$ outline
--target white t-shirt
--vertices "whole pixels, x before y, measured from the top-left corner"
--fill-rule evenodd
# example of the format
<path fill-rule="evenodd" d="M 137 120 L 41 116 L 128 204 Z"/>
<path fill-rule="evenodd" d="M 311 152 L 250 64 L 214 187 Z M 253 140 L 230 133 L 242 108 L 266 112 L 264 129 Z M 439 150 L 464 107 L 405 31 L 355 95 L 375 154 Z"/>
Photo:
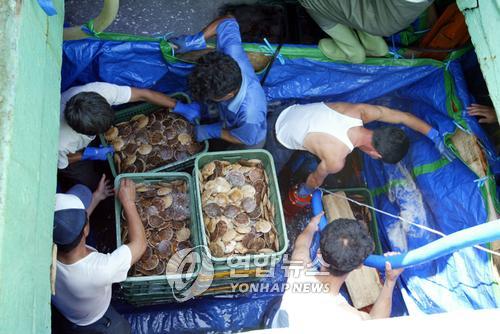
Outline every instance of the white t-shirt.
<path fill-rule="evenodd" d="M 329 322 L 336 323 L 346 321 L 350 322 L 363 320 L 364 314 L 352 308 L 341 294 L 334 295 L 328 292 L 328 287 L 313 276 L 309 276 L 302 273 L 299 277 L 289 277 L 287 284 L 288 288 L 284 293 L 281 305 L 274 318 L 272 324 L 272 328 L 311 329 L 311 321 Z"/>
<path fill-rule="evenodd" d="M 110 254 L 103 254 L 88 246 L 93 252 L 77 262 L 69 265 L 57 261 L 56 286 L 56 293 L 52 298 L 52 302 L 57 308 L 69 321 L 80 326 L 92 324 L 101 318 L 109 307 L 112 293 L 111 288 L 112 283 L 124 281 L 131 266 L 132 255 L 128 246 L 122 245 Z"/>
<path fill-rule="evenodd" d="M 88 146 L 91 141 L 94 140 L 95 136 L 88 136 L 77 132 L 70 127 L 67 123 L 64 114 L 66 103 L 75 95 L 82 92 L 96 92 L 106 99 L 110 105 L 119 105 L 129 102 L 131 97 L 131 88 L 127 86 L 122 86 L 101 82 L 95 82 L 80 86 L 72 87 L 61 94 L 60 122 L 60 133 L 58 157 L 58 169 L 64 169 L 69 165 L 67 154 L 74 153 Z"/>

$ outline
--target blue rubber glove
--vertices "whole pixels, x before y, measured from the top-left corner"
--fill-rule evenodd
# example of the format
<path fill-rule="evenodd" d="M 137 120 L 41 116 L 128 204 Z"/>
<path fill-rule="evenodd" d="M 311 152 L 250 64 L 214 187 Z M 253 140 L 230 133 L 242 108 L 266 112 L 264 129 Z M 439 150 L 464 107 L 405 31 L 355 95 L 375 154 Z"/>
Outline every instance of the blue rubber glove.
<path fill-rule="evenodd" d="M 110 153 L 114 153 L 114 148 L 111 146 L 105 146 L 107 147 L 100 146 L 99 148 L 95 147 L 88 147 L 84 149 L 82 156 L 82 160 L 106 160 L 107 158 L 107 154 Z"/>
<path fill-rule="evenodd" d="M 222 123 L 212 123 L 214 124 L 200 125 L 196 126 L 195 129 L 196 140 L 199 142 L 210 139 L 215 138 L 219 138 L 221 137 L 222 127 Z"/>
<path fill-rule="evenodd" d="M 301 183 L 298 188 L 297 194 L 302 197 L 306 197 L 312 194 L 315 189 L 307 186 L 306 183 Z"/>
<path fill-rule="evenodd" d="M 201 116 L 201 106 L 197 103 L 195 103 L 185 104 L 179 101 L 177 101 L 176 105 L 172 112 L 173 112 L 182 116 L 187 119 L 190 123 L 194 124 L 196 120 L 200 118 Z"/>
<path fill-rule="evenodd" d="M 174 44 L 178 47 L 175 51 L 177 53 L 184 53 L 197 50 L 206 49 L 206 42 L 202 31 L 198 33 L 193 35 L 184 35 L 170 39 L 170 42 Z"/>
<path fill-rule="evenodd" d="M 449 161 L 451 161 L 456 158 L 455 157 L 453 153 L 447 148 L 444 142 L 444 139 L 442 138 L 437 130 L 433 128 L 430 128 L 432 129 L 428 132 L 427 137 L 434 142 L 435 146 L 442 155 L 446 157 Z"/>

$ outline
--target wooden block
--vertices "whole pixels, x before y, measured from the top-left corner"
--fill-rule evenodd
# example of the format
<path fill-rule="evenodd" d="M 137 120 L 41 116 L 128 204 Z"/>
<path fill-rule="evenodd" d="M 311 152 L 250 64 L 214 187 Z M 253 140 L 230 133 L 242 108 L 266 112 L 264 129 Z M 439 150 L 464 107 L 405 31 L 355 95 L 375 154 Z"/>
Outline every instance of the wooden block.
<path fill-rule="evenodd" d="M 379 296 L 382 286 L 377 270 L 373 268 L 362 266 L 362 267 L 351 272 L 348 276 L 345 282 L 354 307 L 360 309 L 373 304 Z"/>
<path fill-rule="evenodd" d="M 323 204 L 325 213 L 330 223 L 333 219 L 344 218 L 351 219 L 355 219 L 354 215 L 350 207 L 349 202 L 345 199 L 330 194 L 323 196 Z M 336 193 L 344 197 L 347 197 L 345 193 L 341 191 Z"/>
<path fill-rule="evenodd" d="M 382 288 L 377 270 L 373 268 L 362 266 L 362 268 L 355 270 L 349 274 L 346 280 L 346 285 L 354 307 L 358 309 L 371 305 L 375 302 L 379 295 Z M 323 203 L 328 222 L 330 222 L 335 219 L 343 218 L 356 219 L 347 200 L 333 195 L 325 195 L 323 198 Z M 338 192 L 339 195 L 346 197 L 345 192 Z"/>

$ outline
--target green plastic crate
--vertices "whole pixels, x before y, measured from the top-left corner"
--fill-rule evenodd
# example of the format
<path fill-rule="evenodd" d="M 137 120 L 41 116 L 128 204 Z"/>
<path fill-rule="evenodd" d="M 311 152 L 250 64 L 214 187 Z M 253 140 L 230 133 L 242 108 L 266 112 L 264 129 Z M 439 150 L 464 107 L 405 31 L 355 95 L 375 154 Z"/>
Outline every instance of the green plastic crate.
<path fill-rule="evenodd" d="M 344 189 L 325 189 L 332 192 L 337 192 L 342 191 L 346 193 L 347 197 L 351 197 L 348 195 L 360 195 L 365 199 L 362 201 L 357 201 L 369 205 L 372 207 L 374 207 L 373 197 L 369 189 L 365 188 L 346 188 Z M 378 230 L 378 225 L 375 212 L 373 209 L 369 209 L 371 218 L 371 221 L 369 227 L 370 232 L 375 243 L 375 254 L 382 254 L 382 249 L 379 237 Z M 325 195 L 329 193 L 324 193 Z"/>
<path fill-rule="evenodd" d="M 272 156 L 265 150 L 257 149 L 255 150 L 229 151 L 219 152 L 209 152 L 198 155 L 194 163 L 193 176 L 196 189 L 195 191 L 198 205 L 198 218 L 200 222 L 200 230 L 203 243 L 206 247 L 208 255 L 214 266 L 215 272 L 229 271 L 232 269 L 252 270 L 258 267 L 268 267 L 279 262 L 288 248 L 289 241 L 287 235 L 286 227 L 276 173 Z M 205 233 L 201 200 L 200 186 L 201 168 L 206 164 L 215 160 L 225 160 L 233 163 L 241 159 L 260 159 L 263 163 L 266 172 L 269 179 L 269 197 L 275 208 L 275 214 L 274 221 L 278 234 L 278 238 L 280 247 L 278 252 L 266 254 L 255 254 L 232 256 L 228 258 L 220 258 L 212 256 L 208 248 L 208 241 Z M 226 282 L 232 281 L 228 277 Z"/>
<path fill-rule="evenodd" d="M 137 105 L 120 110 L 115 113 L 115 117 L 114 124 L 116 124 L 130 120 L 134 115 L 143 114 L 147 115 L 153 112 L 164 108 L 147 103 L 143 103 L 138 105 Z M 196 156 L 204 152 L 208 152 L 208 141 L 204 141 L 202 146 L 204 146 L 202 151 L 182 161 L 176 161 L 163 166 L 158 167 L 146 172 L 156 172 L 177 171 L 192 167 Z M 108 154 L 107 159 L 113 176 L 116 177 L 118 174 L 112 154 Z M 171 96 L 177 99 L 185 101 L 189 103 L 190 101 L 189 97 L 182 93 L 176 93 Z M 103 145 L 109 145 L 103 134 L 99 135 L 100 140 Z"/>
<path fill-rule="evenodd" d="M 136 299 L 146 302 L 150 299 L 154 299 L 160 297 L 166 301 L 170 300 L 174 301 L 172 290 L 166 278 L 179 279 L 182 277 L 184 281 L 195 280 L 200 269 L 200 265 L 197 264 L 193 273 L 181 275 L 161 275 L 138 277 L 128 277 L 125 281 L 121 283 L 122 292 L 128 302 L 133 303 Z M 115 188 L 118 192 L 121 179 L 127 178 L 132 180 L 137 183 L 154 183 L 162 181 L 167 182 L 178 180 L 182 180 L 187 183 L 190 202 L 191 220 L 191 242 L 194 247 L 201 245 L 201 233 L 198 218 L 196 212 L 195 188 L 190 175 L 186 173 L 176 172 L 170 172 L 166 173 L 140 173 L 120 174 L 115 180 Z M 122 207 L 120 201 L 115 196 L 115 207 L 116 235 L 117 247 L 122 246 L 121 233 L 121 215 Z M 201 256 L 199 248 L 195 251 Z"/>

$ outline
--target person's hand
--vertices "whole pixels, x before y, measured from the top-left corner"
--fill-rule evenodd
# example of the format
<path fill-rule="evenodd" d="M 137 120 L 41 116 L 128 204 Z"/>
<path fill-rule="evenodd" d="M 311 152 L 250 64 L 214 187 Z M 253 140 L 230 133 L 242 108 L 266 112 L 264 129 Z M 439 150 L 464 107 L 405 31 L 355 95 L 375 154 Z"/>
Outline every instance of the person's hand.
<path fill-rule="evenodd" d="M 172 112 L 180 115 L 187 119 L 189 122 L 194 124 L 201 116 L 201 106 L 197 103 L 195 103 L 185 104 L 179 101 L 177 101 L 175 107 L 172 111 Z"/>
<path fill-rule="evenodd" d="M 436 129 L 432 128 L 430 128 L 432 129 L 428 132 L 427 137 L 432 140 L 437 150 L 446 158 L 451 162 L 454 158 L 455 160 L 455 156 L 446 146 L 444 140 Z"/>
<path fill-rule="evenodd" d="M 106 160 L 107 158 L 107 154 L 110 153 L 110 154 L 114 153 L 114 149 L 113 146 L 100 146 L 99 148 L 95 147 L 86 147 L 83 152 L 82 156 L 82 160 Z"/>
<path fill-rule="evenodd" d="M 221 137 L 222 129 L 222 124 L 220 123 L 212 123 L 214 124 L 200 125 L 196 126 L 195 129 L 195 133 L 196 139 L 198 142 L 202 142 L 202 141 L 214 138 L 219 138 Z"/>
<path fill-rule="evenodd" d="M 400 275 L 404 270 L 403 268 L 397 269 L 392 269 L 391 263 L 387 261 L 385 264 L 385 279 L 387 283 L 395 284 L 397 280 Z M 391 256 L 401 254 L 397 252 L 388 252 L 383 255 L 385 256 Z"/>
<path fill-rule="evenodd" d="M 320 221 L 324 214 L 323 210 L 322 212 L 321 212 L 312 218 L 306 228 L 311 229 L 315 232 L 318 231 L 318 228 Z"/>
<path fill-rule="evenodd" d="M 198 33 L 193 35 L 184 35 L 173 38 L 172 37 L 169 41 L 175 45 L 175 51 L 179 53 L 184 53 L 192 51 L 204 49 L 207 47 L 203 32 Z"/>
<path fill-rule="evenodd" d="M 471 106 L 467 107 L 468 114 L 471 116 L 477 116 L 478 118 L 478 122 L 481 123 L 496 123 L 498 122 L 496 113 L 493 107 L 483 105 L 475 104 L 471 104 Z"/>
<path fill-rule="evenodd" d="M 114 190 L 109 180 L 106 179 L 106 175 L 104 173 L 101 178 L 98 186 L 96 190 L 93 194 L 94 198 L 98 201 L 101 201 L 114 194 Z"/>
<path fill-rule="evenodd" d="M 120 183 L 120 188 L 118 194 L 119 199 L 122 204 L 122 205 L 133 204 L 135 205 L 136 193 L 135 184 L 132 180 L 128 179 L 122 179 Z"/>

